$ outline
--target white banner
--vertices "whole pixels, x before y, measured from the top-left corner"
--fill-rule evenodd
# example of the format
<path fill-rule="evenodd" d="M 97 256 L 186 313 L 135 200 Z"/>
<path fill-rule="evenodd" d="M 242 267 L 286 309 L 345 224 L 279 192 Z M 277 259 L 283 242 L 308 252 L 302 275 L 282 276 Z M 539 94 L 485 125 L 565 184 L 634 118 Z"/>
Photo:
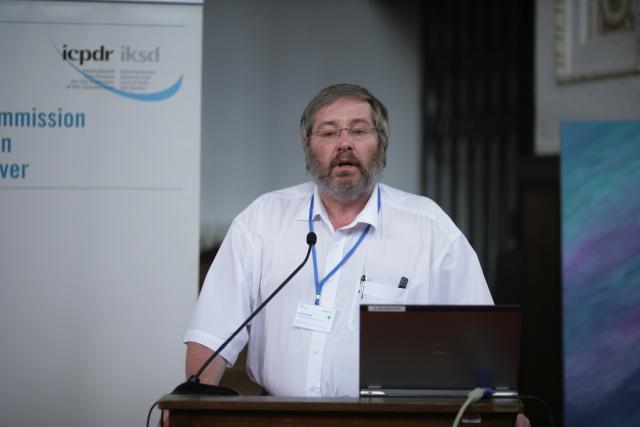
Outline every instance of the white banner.
<path fill-rule="evenodd" d="M 196 297 L 198 261 L 202 5 L 3 1 L 0 5 L 0 53 L 3 65 L 0 81 L 0 341 L 0 425 L 95 426 L 141 426 L 151 403 L 183 379 L 184 347 L 180 341 Z"/>

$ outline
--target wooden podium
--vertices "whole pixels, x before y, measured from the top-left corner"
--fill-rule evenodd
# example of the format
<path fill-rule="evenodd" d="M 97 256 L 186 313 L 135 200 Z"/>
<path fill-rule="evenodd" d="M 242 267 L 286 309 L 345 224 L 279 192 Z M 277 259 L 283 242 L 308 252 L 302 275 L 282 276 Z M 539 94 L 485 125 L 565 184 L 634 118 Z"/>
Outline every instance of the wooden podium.
<path fill-rule="evenodd" d="M 170 410 L 170 427 L 247 426 L 254 427 L 270 426 L 289 427 L 297 426 L 310 427 L 347 426 L 353 427 L 410 426 L 427 426 L 450 427 L 464 399 L 450 398 L 290 398 L 254 396 L 236 396 L 232 397 L 181 395 L 165 395 L 159 402 L 159 408 Z M 523 405 L 519 399 L 501 398 L 483 400 L 469 406 L 460 425 L 473 426 L 514 427 L 517 413 L 522 411 Z"/>

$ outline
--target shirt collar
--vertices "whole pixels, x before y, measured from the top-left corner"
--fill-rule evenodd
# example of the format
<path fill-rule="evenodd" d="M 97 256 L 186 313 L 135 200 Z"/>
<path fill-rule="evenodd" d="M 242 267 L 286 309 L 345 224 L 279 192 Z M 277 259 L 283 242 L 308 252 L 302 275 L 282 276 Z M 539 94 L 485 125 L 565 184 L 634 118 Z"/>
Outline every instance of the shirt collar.
<path fill-rule="evenodd" d="M 365 206 L 352 223 L 344 228 L 349 228 L 358 223 L 370 224 L 374 228 L 380 228 L 380 217 L 378 213 L 378 198 L 379 184 L 376 184 Z M 314 207 L 312 217 L 314 221 L 318 219 L 318 217 L 327 224 L 331 224 L 327 213 L 320 197 L 317 185 L 314 184 L 313 190 L 314 200 Z M 302 207 L 296 216 L 296 220 L 308 221 L 310 197 L 309 197 L 306 204 Z"/>

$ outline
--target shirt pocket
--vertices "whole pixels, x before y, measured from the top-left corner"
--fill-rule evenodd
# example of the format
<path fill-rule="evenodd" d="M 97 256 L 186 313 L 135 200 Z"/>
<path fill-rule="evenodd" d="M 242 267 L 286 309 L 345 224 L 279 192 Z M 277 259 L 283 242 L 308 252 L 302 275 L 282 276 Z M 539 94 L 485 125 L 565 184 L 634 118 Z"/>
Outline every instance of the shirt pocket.
<path fill-rule="evenodd" d="M 355 330 L 359 325 L 359 319 L 360 305 L 365 304 L 394 304 L 405 305 L 407 298 L 407 289 L 398 287 L 393 285 L 368 281 L 359 287 L 353 301 L 349 318 L 348 326 L 350 330 Z"/>
<path fill-rule="evenodd" d="M 360 304 L 405 304 L 407 296 L 406 288 L 401 288 L 397 286 L 375 282 L 367 281 L 362 288 L 362 292 Z"/>

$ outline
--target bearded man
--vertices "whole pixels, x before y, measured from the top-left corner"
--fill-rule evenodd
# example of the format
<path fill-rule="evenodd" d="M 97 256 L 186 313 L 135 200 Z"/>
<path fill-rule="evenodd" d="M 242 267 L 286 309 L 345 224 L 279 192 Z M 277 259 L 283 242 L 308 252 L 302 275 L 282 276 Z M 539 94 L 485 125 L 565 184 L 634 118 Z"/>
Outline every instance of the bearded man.
<path fill-rule="evenodd" d="M 311 100 L 301 118 L 300 129 L 307 169 L 314 181 L 263 195 L 235 218 L 209 271 L 194 314 L 184 339 L 187 344 L 187 375 L 193 375 L 204 362 L 289 274 L 307 250 L 305 237 L 310 230 L 317 234 L 317 243 L 312 252 L 312 259 L 205 371 L 200 378 L 203 383 L 218 384 L 226 366 L 233 365 L 242 348 L 249 342 L 247 366 L 250 377 L 275 396 L 358 396 L 358 316 L 360 303 L 425 304 L 493 304 L 492 299 L 476 255 L 464 236 L 445 213 L 430 199 L 400 191 L 379 182 L 385 164 L 389 133 L 387 110 L 381 102 L 362 87 L 348 84 L 328 86 Z M 314 311 L 330 313 L 334 323 L 320 327 L 300 320 L 306 316 L 315 316 Z"/>

